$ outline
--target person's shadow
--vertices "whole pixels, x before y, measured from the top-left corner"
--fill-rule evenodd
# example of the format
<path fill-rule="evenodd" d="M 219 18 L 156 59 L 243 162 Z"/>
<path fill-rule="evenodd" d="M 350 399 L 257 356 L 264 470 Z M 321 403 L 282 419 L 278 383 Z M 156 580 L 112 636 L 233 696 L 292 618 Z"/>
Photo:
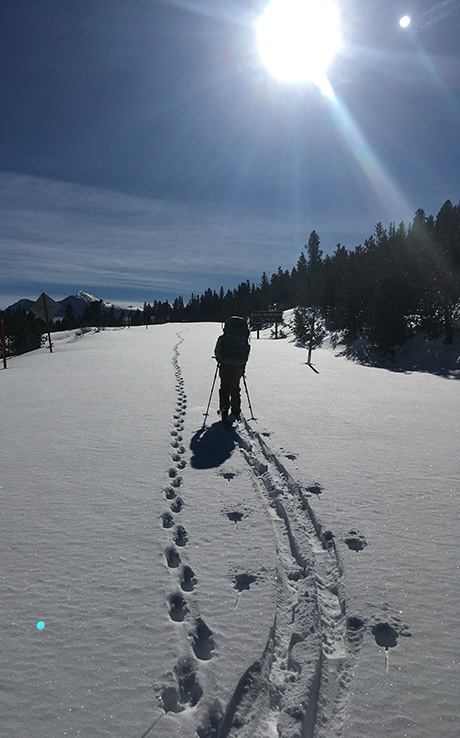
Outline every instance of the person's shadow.
<path fill-rule="evenodd" d="M 221 421 L 215 423 L 209 428 L 204 427 L 197 431 L 192 438 L 190 448 L 193 453 L 190 462 L 192 467 L 198 469 L 214 468 L 222 465 L 231 455 L 235 447 L 236 443 L 229 431 L 223 427 Z"/>

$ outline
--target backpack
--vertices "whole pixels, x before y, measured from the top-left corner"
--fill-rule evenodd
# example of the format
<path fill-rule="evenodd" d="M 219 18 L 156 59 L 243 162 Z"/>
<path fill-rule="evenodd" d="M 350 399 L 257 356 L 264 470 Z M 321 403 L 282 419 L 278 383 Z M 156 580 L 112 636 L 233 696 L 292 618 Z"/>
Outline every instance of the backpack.
<path fill-rule="evenodd" d="M 245 319 L 237 316 L 232 316 L 226 320 L 224 327 L 223 334 L 220 339 L 219 352 L 220 356 L 220 360 L 226 363 L 241 365 L 245 364 L 248 358 L 250 350 L 249 339 L 249 328 Z"/>

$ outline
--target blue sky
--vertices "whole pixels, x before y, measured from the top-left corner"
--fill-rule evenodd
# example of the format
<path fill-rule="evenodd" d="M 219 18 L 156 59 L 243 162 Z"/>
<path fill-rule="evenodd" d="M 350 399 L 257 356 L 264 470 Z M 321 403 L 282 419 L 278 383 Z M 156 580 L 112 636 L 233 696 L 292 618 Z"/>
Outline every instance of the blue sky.
<path fill-rule="evenodd" d="M 311 84 L 285 84 L 271 77 L 259 59 L 254 24 L 268 3 L 246 0 L 16 0 L 2 0 L 0 172 L 0 309 L 23 297 L 34 299 L 44 290 L 57 300 L 81 289 L 115 302 L 134 304 L 202 292 L 207 288 L 232 288 L 245 279 L 258 283 L 262 274 L 293 267 L 313 228 L 320 236 L 323 253 L 332 253 L 338 241 L 351 250 L 371 234 L 376 223 L 410 222 L 418 207 L 435 216 L 447 198 L 457 204 L 460 198 L 460 0 L 430 3 L 425 0 L 338 0 L 344 46 L 327 70 L 334 96 L 327 97 Z M 400 29 L 399 18 L 407 13 L 413 20 L 408 29 Z"/>

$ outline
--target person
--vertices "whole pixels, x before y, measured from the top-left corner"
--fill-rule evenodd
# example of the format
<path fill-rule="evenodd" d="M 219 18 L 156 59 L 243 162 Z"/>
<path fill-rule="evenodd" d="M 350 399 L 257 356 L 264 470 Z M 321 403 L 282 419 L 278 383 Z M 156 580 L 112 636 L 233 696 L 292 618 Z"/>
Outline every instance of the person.
<path fill-rule="evenodd" d="M 220 387 L 219 394 L 219 411 L 223 421 L 227 420 L 230 410 L 236 420 L 240 420 L 241 410 L 241 400 L 240 381 L 244 374 L 250 351 L 249 338 L 249 328 L 246 320 L 239 316 L 232 316 L 225 321 L 223 333 L 217 340 L 214 352 L 215 357 L 219 364 Z"/>

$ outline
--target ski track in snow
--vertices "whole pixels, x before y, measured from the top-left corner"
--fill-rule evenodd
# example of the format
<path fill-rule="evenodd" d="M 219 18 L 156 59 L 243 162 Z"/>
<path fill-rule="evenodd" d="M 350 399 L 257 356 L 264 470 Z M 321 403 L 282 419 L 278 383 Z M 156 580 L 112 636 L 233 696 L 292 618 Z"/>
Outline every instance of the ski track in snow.
<path fill-rule="evenodd" d="M 172 627 L 182 627 L 181 638 L 187 649 L 168 672 L 168 677 L 157 690 L 160 704 L 164 712 L 141 737 L 146 737 L 166 714 L 196 711 L 196 734 L 200 738 L 245 738 L 249 736 L 289 738 L 323 738 L 340 735 L 355 665 L 365 626 L 358 618 L 347 617 L 342 565 L 332 532 L 325 527 L 308 502 L 309 488 L 304 489 L 295 481 L 258 432 L 244 419 L 238 428 L 229 427 L 228 432 L 248 469 L 260 504 L 266 507 L 272 521 L 277 553 L 277 590 L 276 613 L 263 653 L 240 677 L 225 708 L 218 709 L 214 694 L 203 700 L 204 692 L 200 679 L 200 663 L 212 660 L 216 646 L 212 632 L 198 610 L 193 594 L 199 575 L 194 572 L 187 560 L 189 533 L 179 521 L 186 502 L 181 471 L 186 466 L 183 434 L 187 410 L 187 400 L 180 362 L 180 346 L 184 339 L 178 332 L 178 341 L 173 350 L 172 364 L 175 372 L 177 397 L 170 436 L 172 464 L 167 473 L 168 482 L 164 489 L 165 510 L 161 517 L 161 524 L 170 537 L 163 554 L 171 574 L 172 586 L 166 602 Z M 255 578 L 247 574 L 235 576 L 236 612 L 240 593 L 250 587 Z M 237 526 L 244 514 L 232 511 L 226 515 Z M 228 483 L 235 476 L 232 472 L 219 472 Z"/>
<path fill-rule="evenodd" d="M 268 504 L 272 515 L 278 555 L 278 587 L 276 615 L 270 639 L 260 660 L 244 674 L 238 685 L 223 724 L 228 725 L 218 736 L 248 735 L 248 724 L 242 733 L 229 726 L 249 721 L 242 717 L 253 711 L 256 723 L 261 717 L 256 703 L 262 700 L 261 689 L 268 687 L 269 714 L 264 716 L 266 734 L 303 737 L 331 735 L 330 716 L 334 716 L 334 735 L 339 735 L 355 660 L 363 633 L 361 625 L 346 619 L 346 606 L 342 580 L 343 570 L 332 534 L 315 515 L 307 500 L 307 493 L 293 479 L 262 437 L 245 421 L 243 430 L 234 434 L 241 452 L 252 471 L 262 504 Z M 260 673 L 262 679 L 254 679 L 254 673 Z"/>

